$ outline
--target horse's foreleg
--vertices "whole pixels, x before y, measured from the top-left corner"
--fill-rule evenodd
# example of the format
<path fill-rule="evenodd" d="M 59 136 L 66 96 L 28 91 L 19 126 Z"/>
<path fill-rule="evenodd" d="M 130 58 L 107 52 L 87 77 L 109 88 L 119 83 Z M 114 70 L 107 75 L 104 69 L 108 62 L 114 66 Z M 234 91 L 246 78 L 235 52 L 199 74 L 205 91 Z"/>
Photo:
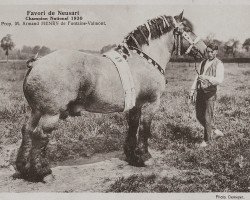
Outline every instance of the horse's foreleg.
<path fill-rule="evenodd" d="M 127 119 L 129 127 L 128 133 L 125 141 L 124 150 L 124 154 L 125 152 L 127 162 L 131 165 L 140 167 L 145 165 L 144 164 L 144 163 L 137 151 L 137 135 L 139 127 L 140 120 L 141 114 L 141 107 L 133 107 L 129 112 Z"/>
<path fill-rule="evenodd" d="M 17 170 L 21 173 L 21 176 L 25 177 L 29 174 L 30 166 L 30 153 L 32 146 L 32 141 L 30 136 L 37 126 L 39 122 L 41 116 L 40 112 L 36 111 L 32 111 L 31 115 L 28 120 L 27 123 L 24 124 L 21 131 L 22 133 L 22 142 L 18 152 L 16 162 L 16 166 Z"/>
<path fill-rule="evenodd" d="M 148 105 L 144 108 L 143 109 L 141 121 L 141 125 L 139 130 L 138 145 L 139 151 L 141 152 L 142 156 L 141 156 L 144 162 L 152 157 L 148 150 L 148 140 L 151 136 L 151 128 L 152 120 L 155 114 L 155 113 L 159 107 L 160 103 L 160 98 L 155 101 L 155 102 Z"/>
<path fill-rule="evenodd" d="M 52 131 L 56 129 L 59 118 L 59 114 L 57 115 L 43 115 L 41 119 L 38 128 L 31 134 L 32 144 L 30 161 L 30 165 L 29 178 L 32 180 L 37 181 L 41 181 L 47 175 L 52 173 L 52 172 L 49 165 L 49 160 L 48 162 L 46 151 L 47 153 L 47 147 L 49 140 L 49 135 Z"/>

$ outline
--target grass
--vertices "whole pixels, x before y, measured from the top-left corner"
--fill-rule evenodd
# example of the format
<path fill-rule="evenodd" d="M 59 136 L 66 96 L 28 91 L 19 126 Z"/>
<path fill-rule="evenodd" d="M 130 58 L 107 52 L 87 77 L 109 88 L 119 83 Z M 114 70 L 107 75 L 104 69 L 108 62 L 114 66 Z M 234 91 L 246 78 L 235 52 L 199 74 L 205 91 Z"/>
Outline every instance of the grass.
<path fill-rule="evenodd" d="M 187 94 L 192 83 L 191 79 L 195 76 L 194 68 L 186 66 L 179 66 L 183 64 L 175 64 L 168 67 L 166 76 L 169 81 L 165 92 L 163 96 L 160 110 L 157 114 L 156 119 L 153 124 L 153 137 L 150 144 L 154 149 L 168 151 L 164 158 L 165 162 L 169 165 L 188 172 L 174 178 L 164 177 L 156 180 L 152 183 L 145 183 L 148 192 L 250 192 L 250 133 L 249 126 L 250 122 L 249 103 L 249 90 L 239 90 L 240 87 L 249 88 L 250 84 L 247 63 L 245 67 L 237 67 L 237 64 L 225 64 L 225 78 L 224 82 L 219 89 L 216 105 L 215 117 L 216 127 L 223 131 L 226 136 L 217 140 L 210 146 L 204 149 L 196 149 L 195 142 L 202 140 L 202 129 L 195 118 L 194 107 L 187 104 Z M 112 185 L 108 191 L 117 192 L 121 189 L 120 182 L 124 182 L 121 192 L 127 191 L 127 188 L 133 187 L 133 183 L 127 183 L 126 179 L 119 179 Z M 139 188 L 134 192 L 145 192 Z M 206 170 L 208 174 L 200 172 Z M 140 180 L 139 176 L 135 181 Z M 187 81 L 183 81 L 185 76 Z"/>
<path fill-rule="evenodd" d="M 136 192 L 147 192 L 152 188 L 152 184 L 154 184 L 156 180 L 156 175 L 154 174 L 150 174 L 152 175 L 133 175 L 127 178 L 122 177 L 117 180 L 109 189 L 107 192 L 123 192 L 127 193 Z"/>
<path fill-rule="evenodd" d="M 163 160 L 167 165 L 183 171 L 182 175 L 171 177 L 158 177 L 158 174 L 144 175 L 135 175 L 128 177 L 122 177 L 112 184 L 107 192 L 249 192 L 250 182 L 249 178 L 250 170 L 250 132 L 249 128 L 250 120 L 249 108 L 250 104 L 250 94 L 249 64 L 225 64 L 225 80 L 219 88 L 216 105 L 215 116 L 216 125 L 226 136 L 215 141 L 212 145 L 204 149 L 197 149 L 196 143 L 202 140 L 203 130 L 195 118 L 194 107 L 188 103 L 187 98 L 193 79 L 196 74 L 193 64 L 175 63 L 168 66 L 166 76 L 168 83 L 161 100 L 161 105 L 152 124 L 152 137 L 150 141 L 150 147 L 156 150 L 170 153 L 164 154 Z M 74 158 L 87 157 L 97 153 L 104 153 L 122 149 L 127 127 L 124 114 L 117 113 L 108 115 L 95 114 L 85 112 L 82 117 L 72 118 L 60 122 L 59 129 L 52 134 L 49 145 L 49 157 L 52 162 L 56 162 Z M 22 89 L 22 81 L 26 71 L 25 63 L 21 62 L 0 63 L 1 72 L 0 77 L 0 150 L 6 146 L 16 144 L 21 140 L 20 130 L 28 114 L 29 108 L 23 96 Z"/>

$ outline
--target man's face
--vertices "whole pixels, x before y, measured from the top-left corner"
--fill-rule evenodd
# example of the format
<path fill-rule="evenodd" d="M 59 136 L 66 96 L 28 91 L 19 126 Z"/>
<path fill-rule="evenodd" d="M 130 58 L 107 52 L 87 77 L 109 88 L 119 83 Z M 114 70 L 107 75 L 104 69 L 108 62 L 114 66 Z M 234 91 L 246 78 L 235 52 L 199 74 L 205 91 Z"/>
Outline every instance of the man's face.
<path fill-rule="evenodd" d="M 212 49 L 208 47 L 206 50 L 207 56 L 207 57 L 209 60 L 213 60 L 216 56 L 218 51 L 216 50 L 212 50 Z"/>

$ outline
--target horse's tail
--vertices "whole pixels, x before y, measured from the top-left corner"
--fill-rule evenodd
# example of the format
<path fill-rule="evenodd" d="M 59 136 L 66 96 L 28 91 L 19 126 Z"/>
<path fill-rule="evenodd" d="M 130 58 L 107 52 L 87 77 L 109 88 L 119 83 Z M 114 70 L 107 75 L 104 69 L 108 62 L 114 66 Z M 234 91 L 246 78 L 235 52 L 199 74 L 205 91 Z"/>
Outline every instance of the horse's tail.
<path fill-rule="evenodd" d="M 23 90 L 25 86 L 24 86 L 27 80 L 27 78 L 30 72 L 33 67 L 33 63 L 38 59 L 38 52 L 35 56 L 26 61 L 27 66 L 28 70 L 26 73 L 23 83 Z"/>
<path fill-rule="evenodd" d="M 28 97 L 27 99 L 25 91 L 26 88 L 27 78 L 29 75 L 33 67 L 33 63 L 38 59 L 38 52 L 35 56 L 26 61 L 27 67 L 28 69 L 24 78 L 23 85 L 23 89 L 24 95 L 26 98 L 28 102 Z"/>
<path fill-rule="evenodd" d="M 28 72 L 27 70 L 26 74 L 24 78 L 23 85 L 23 92 L 25 92 L 25 89 L 28 75 L 29 75 L 32 69 L 32 67 L 29 67 Z M 23 94 L 25 95 L 25 93 Z M 27 96 L 25 96 L 25 97 L 26 97 Z"/>
<path fill-rule="evenodd" d="M 28 68 L 32 68 L 33 66 L 33 62 L 35 62 L 38 58 L 38 52 L 35 56 L 26 61 L 27 66 Z"/>

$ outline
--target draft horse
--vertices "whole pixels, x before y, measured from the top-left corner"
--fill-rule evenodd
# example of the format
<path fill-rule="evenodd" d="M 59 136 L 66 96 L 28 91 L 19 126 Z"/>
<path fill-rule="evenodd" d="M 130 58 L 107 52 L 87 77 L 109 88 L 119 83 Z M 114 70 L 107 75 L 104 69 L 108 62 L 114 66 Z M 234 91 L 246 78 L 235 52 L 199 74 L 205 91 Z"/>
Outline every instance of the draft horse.
<path fill-rule="evenodd" d="M 45 176 L 52 173 L 46 154 L 49 135 L 52 131 L 56 129 L 59 119 L 79 115 L 81 110 L 98 113 L 124 112 L 124 92 L 119 75 L 112 61 L 101 55 L 88 54 L 73 50 L 58 50 L 33 62 L 24 79 L 23 88 L 24 94 L 31 109 L 31 113 L 29 118 L 22 128 L 22 142 L 18 152 L 16 163 L 16 167 L 22 178 L 29 180 L 42 181 Z M 129 127 L 124 146 L 124 151 L 128 164 L 135 166 L 144 166 L 144 162 L 151 157 L 148 148 L 148 140 L 151 134 L 150 128 L 152 119 L 160 104 L 160 98 L 165 88 L 165 69 L 173 53 L 183 54 L 185 53 L 197 57 L 203 57 L 206 47 L 203 41 L 199 40 L 192 30 L 192 25 L 190 21 L 183 17 L 183 13 L 174 17 L 165 15 L 149 20 L 127 35 L 117 49 L 127 60 L 134 81 L 136 102 L 134 107 L 129 110 L 127 119 Z"/>

